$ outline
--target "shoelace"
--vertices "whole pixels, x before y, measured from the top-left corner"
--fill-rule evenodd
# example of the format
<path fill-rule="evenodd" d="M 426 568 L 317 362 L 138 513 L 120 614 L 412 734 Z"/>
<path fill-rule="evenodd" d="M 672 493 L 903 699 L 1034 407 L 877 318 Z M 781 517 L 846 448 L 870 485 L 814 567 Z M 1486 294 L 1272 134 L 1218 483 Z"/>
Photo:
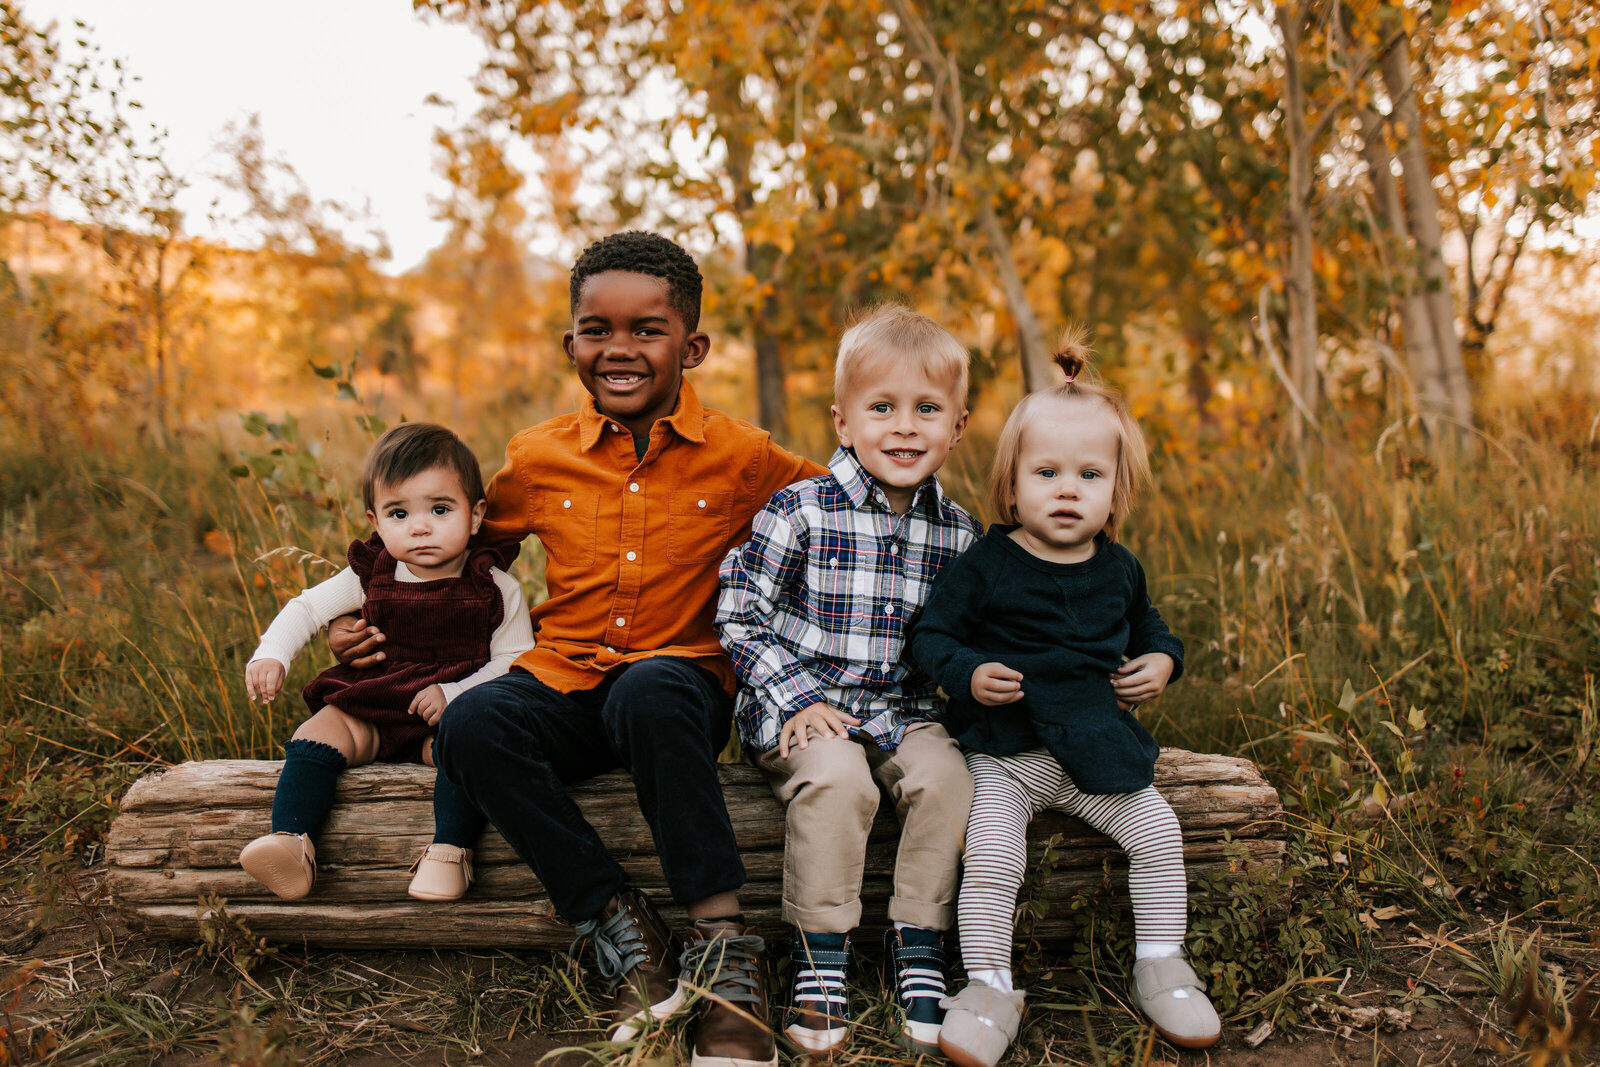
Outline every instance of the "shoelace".
<path fill-rule="evenodd" d="M 567 953 L 575 958 L 583 939 L 590 939 L 594 945 L 599 973 L 614 988 L 631 969 L 649 959 L 643 931 L 628 909 L 624 907 L 609 919 L 602 921 L 595 919 L 585 921 L 575 926 L 576 936 Z"/>
<path fill-rule="evenodd" d="M 914 1001 L 925 1000 L 941 1001 L 948 995 L 942 967 L 942 954 L 935 950 L 929 950 L 914 946 L 902 946 L 894 949 L 894 960 L 897 973 L 898 994 L 902 1005 L 909 1009 L 915 1008 Z"/>
<path fill-rule="evenodd" d="M 846 949 L 822 949 L 809 947 L 794 955 L 793 1008 L 803 1007 L 819 1015 L 840 1018 L 846 1018 L 848 999 L 845 981 L 849 955 Z"/>
<path fill-rule="evenodd" d="M 758 935 L 715 936 L 711 940 L 691 942 L 681 953 L 680 964 L 683 975 L 695 984 L 708 989 L 712 998 L 726 1002 L 757 1004 L 760 1000 L 759 989 L 758 962 L 765 947 L 764 940 Z"/>

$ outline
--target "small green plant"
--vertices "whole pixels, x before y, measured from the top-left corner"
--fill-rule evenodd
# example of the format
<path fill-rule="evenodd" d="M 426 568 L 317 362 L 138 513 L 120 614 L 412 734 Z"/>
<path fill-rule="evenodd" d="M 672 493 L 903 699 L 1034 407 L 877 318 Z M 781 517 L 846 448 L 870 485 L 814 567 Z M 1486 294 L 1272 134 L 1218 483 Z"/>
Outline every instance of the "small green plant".
<path fill-rule="evenodd" d="M 277 956 L 278 948 L 269 944 L 266 938 L 256 936 L 243 919 L 230 913 L 225 899 L 213 893 L 200 896 L 197 906 L 200 922 L 201 941 L 196 945 L 196 951 L 201 958 L 224 962 L 247 974 L 262 963 Z"/>

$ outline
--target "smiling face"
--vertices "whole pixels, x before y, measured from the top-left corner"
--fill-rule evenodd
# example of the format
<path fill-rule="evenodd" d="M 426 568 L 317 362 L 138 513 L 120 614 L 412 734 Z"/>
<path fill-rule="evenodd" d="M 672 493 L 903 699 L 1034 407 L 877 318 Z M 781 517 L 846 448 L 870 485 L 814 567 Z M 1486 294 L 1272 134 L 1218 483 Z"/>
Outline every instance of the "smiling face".
<path fill-rule="evenodd" d="M 681 315 L 668 304 L 668 282 L 655 276 L 625 271 L 606 271 L 587 278 L 574 309 L 574 328 L 563 336 L 563 345 L 585 388 L 595 399 L 598 411 L 629 429 L 637 439 L 647 438 L 655 421 L 671 414 L 677 403 L 683 371 L 701 364 L 710 348 L 707 334 L 687 330 Z"/>
<path fill-rule="evenodd" d="M 967 414 L 955 392 L 955 382 L 932 379 L 921 369 L 888 363 L 860 368 L 831 409 L 840 445 L 853 449 L 860 464 L 881 485 L 894 511 L 902 514 L 910 507 L 917 486 L 939 470 L 964 430 Z"/>
<path fill-rule="evenodd" d="M 1032 414 L 1022 432 L 1015 479 L 1016 511 L 1020 527 L 1009 535 L 1036 557 L 1058 563 L 1082 563 L 1095 555 L 1095 539 L 1111 518 L 1121 442 L 1115 415 L 1103 402 L 1052 404 Z"/>
<path fill-rule="evenodd" d="M 487 509 L 486 500 L 468 501 L 459 475 L 448 466 L 431 467 L 396 484 L 378 481 L 374 488 L 375 509 L 367 511 L 367 519 L 379 533 L 389 554 L 401 561 L 419 578 L 430 580 L 460 576 L 463 570 L 469 538 L 477 531 Z"/>

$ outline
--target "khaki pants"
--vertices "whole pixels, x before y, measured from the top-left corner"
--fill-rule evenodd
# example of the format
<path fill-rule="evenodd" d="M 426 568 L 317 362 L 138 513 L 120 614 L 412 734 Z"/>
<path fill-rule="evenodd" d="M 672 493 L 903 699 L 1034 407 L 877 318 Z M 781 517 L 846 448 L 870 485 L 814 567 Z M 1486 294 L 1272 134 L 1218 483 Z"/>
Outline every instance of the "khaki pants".
<path fill-rule="evenodd" d="M 860 897 L 867 840 L 880 800 L 880 787 L 892 800 L 902 829 L 888 914 L 891 920 L 936 930 L 948 929 L 953 923 L 955 891 L 972 795 L 972 779 L 960 749 L 939 724 L 923 723 L 908 728 L 898 749 L 885 752 L 869 739 L 823 738 L 811 730 L 807 749 L 791 746 L 787 760 L 774 747 L 758 761 L 778 799 L 787 806 L 783 914 L 784 921 L 812 933 L 847 933 L 860 923 L 862 907 Z"/>

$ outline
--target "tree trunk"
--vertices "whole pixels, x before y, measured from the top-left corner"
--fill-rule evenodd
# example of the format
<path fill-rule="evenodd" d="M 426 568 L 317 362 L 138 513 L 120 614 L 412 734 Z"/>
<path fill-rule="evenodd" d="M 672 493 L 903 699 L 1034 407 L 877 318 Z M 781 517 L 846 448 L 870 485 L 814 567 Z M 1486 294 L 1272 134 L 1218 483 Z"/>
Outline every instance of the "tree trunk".
<path fill-rule="evenodd" d="M 1313 175 L 1310 138 L 1306 126 L 1306 101 L 1299 52 L 1303 11 L 1299 4 L 1278 4 L 1277 17 L 1284 40 L 1286 130 L 1290 160 L 1289 198 L 1287 211 L 1290 234 L 1290 270 L 1287 280 L 1289 373 L 1310 417 L 1315 417 L 1321 404 L 1317 360 L 1318 336 L 1314 266 L 1314 236 L 1311 213 Z M 1294 440 L 1299 463 L 1304 468 L 1306 445 L 1316 426 L 1306 426 L 1304 417 L 1294 423 Z"/>
<path fill-rule="evenodd" d="M 1444 404 L 1460 435 L 1465 435 L 1473 426 L 1472 398 L 1456 327 L 1451 281 L 1442 253 L 1443 238 L 1438 203 L 1427 158 L 1407 38 L 1402 35 L 1382 59 L 1381 72 L 1390 99 L 1404 178 L 1404 195 L 1410 234 L 1415 242 L 1422 282 L 1420 294 L 1432 332 L 1438 376 Z"/>
<path fill-rule="evenodd" d="M 1021 366 L 1025 391 L 1032 392 L 1054 383 L 1052 353 L 1042 327 L 1027 298 L 1025 287 L 1013 259 L 1010 242 L 1001 225 L 991 202 L 985 193 L 979 204 L 980 227 L 995 265 L 1018 329 Z"/>
<path fill-rule="evenodd" d="M 770 318 L 776 311 L 777 302 L 774 294 L 759 295 L 751 320 L 751 328 L 755 359 L 759 423 L 780 443 L 788 444 L 786 377 L 777 340 L 770 330 Z M 758 290 L 764 291 L 772 280 L 756 273 L 757 255 L 753 242 L 746 241 L 746 267 L 756 279 Z"/>
<path fill-rule="evenodd" d="M 1414 406 L 1432 433 L 1436 428 L 1435 416 L 1450 412 L 1437 358 L 1438 348 L 1434 338 L 1432 321 L 1416 284 L 1411 246 L 1399 187 L 1392 170 L 1393 157 L 1385 140 L 1382 117 L 1368 107 L 1357 108 L 1363 140 L 1363 151 L 1374 193 L 1377 220 L 1382 229 L 1374 235 L 1392 272 L 1388 280 L 1401 318 L 1401 332 Z"/>

